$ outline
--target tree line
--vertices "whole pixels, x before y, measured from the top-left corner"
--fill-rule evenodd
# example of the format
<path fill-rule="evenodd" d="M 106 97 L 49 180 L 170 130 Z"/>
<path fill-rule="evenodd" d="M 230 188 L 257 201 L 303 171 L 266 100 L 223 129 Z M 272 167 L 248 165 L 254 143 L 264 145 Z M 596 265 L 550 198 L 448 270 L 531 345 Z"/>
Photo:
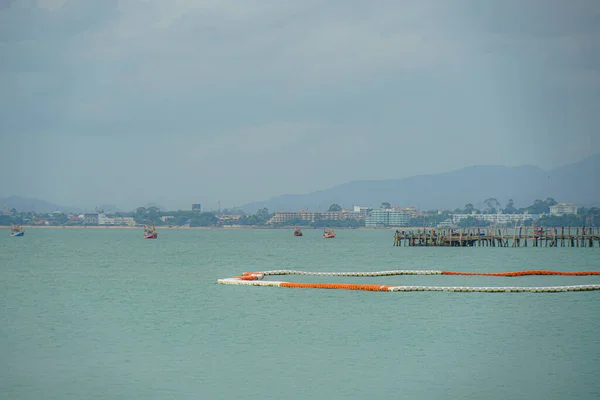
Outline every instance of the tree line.
<path fill-rule="evenodd" d="M 505 214 L 522 214 L 526 213 L 531 214 L 546 214 L 550 212 L 550 207 L 558 204 L 556 200 L 550 197 L 546 198 L 546 200 L 537 199 L 530 205 L 526 207 L 520 208 L 515 207 L 515 202 L 510 198 L 503 209 L 499 201 L 495 198 L 491 197 L 484 200 L 485 208 L 483 209 L 476 209 L 472 203 L 466 204 L 463 209 L 458 208 L 454 210 L 454 213 L 465 213 L 463 214 L 481 213 L 494 214 L 500 211 Z"/>
<path fill-rule="evenodd" d="M 531 205 L 518 209 L 511 198 L 503 208 L 496 198 L 488 198 L 483 203 L 487 206 L 481 210 L 474 207 L 472 203 L 468 203 L 464 207 L 453 210 L 434 210 L 422 212 L 420 216 L 409 219 L 409 226 L 418 226 L 435 227 L 452 218 L 452 214 L 493 214 L 500 210 L 505 214 L 545 214 L 536 222 L 538 226 L 571 226 L 594 225 L 600 224 L 600 209 L 596 207 L 587 208 L 583 207 L 579 208 L 577 215 L 569 215 L 555 216 L 549 215 L 550 207 L 558 203 L 550 197 L 543 200 L 537 199 Z M 213 212 L 202 212 L 194 210 L 163 211 L 156 207 L 138 207 L 135 211 L 127 213 L 114 213 L 109 216 L 133 217 L 136 223 L 140 225 L 152 224 L 158 226 L 182 226 L 201 227 L 235 225 L 250 226 L 265 226 L 274 214 L 269 212 L 268 208 L 261 208 L 254 214 L 245 214 L 241 211 L 217 213 Z M 81 225 L 83 221 L 69 220 L 68 215 L 63 213 L 45 213 L 19 212 L 14 208 L 6 215 L 0 215 L 0 225 L 5 226 L 13 224 L 34 224 L 42 220 L 47 220 L 52 225 Z M 325 227 L 343 227 L 354 228 L 364 226 L 364 219 L 347 218 L 342 220 L 324 220 L 318 219 L 314 221 L 295 220 L 275 225 L 276 226 L 296 226 L 320 228 Z M 491 224 L 473 217 L 469 217 L 458 222 L 458 227 L 487 227 Z M 338 203 L 332 203 L 328 210 L 332 212 L 339 212 L 343 209 Z M 387 209 L 392 208 L 389 202 L 381 202 L 381 209 Z M 526 220 L 524 225 L 531 225 L 534 221 Z M 224 215 L 236 216 L 227 220 Z"/>

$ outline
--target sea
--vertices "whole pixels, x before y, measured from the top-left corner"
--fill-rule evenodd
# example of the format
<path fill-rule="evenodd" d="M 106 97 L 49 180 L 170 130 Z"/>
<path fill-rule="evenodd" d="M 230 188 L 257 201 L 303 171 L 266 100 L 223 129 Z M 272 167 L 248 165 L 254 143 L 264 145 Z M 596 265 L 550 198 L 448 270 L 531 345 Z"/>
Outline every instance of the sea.
<path fill-rule="evenodd" d="M 27 229 L 24 238 L 9 237 L 8 231 L 0 235 L 0 399 L 423 399 L 600 399 L 600 292 L 537 293 L 372 292 L 218 285 L 217 280 L 250 271 L 285 269 L 328 272 L 421 269 L 480 272 L 498 272 L 538 269 L 569 271 L 600 271 L 600 248 L 441 248 L 393 247 L 393 230 L 336 230 L 336 239 L 321 239 L 322 230 L 304 229 L 304 237 L 293 237 L 293 230 L 241 229 L 159 229 L 158 240 L 144 240 L 142 229 Z M 302 282 L 371 283 L 386 285 L 495 286 L 546 286 L 600 283 L 600 276 L 475 277 L 430 275 L 362 278 L 287 276 L 274 279 Z"/>

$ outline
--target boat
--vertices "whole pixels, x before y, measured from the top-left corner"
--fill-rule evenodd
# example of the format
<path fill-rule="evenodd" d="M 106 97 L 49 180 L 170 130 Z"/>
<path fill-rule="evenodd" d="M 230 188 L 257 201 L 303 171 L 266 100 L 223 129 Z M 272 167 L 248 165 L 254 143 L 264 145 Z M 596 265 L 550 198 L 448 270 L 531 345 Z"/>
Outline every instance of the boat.
<path fill-rule="evenodd" d="M 325 228 L 324 231 L 322 238 L 335 238 L 335 233 L 334 229 L 329 229 Z"/>
<path fill-rule="evenodd" d="M 24 236 L 24 230 L 22 226 L 20 225 L 11 224 L 11 231 L 10 236 L 15 237 L 19 237 Z"/>
<path fill-rule="evenodd" d="M 158 234 L 154 225 L 150 226 L 151 225 L 145 225 L 144 228 L 144 239 L 156 239 L 158 236 Z"/>
<path fill-rule="evenodd" d="M 294 236 L 303 236 L 303 234 L 301 230 L 299 229 L 301 228 L 296 227 L 294 230 Z"/>

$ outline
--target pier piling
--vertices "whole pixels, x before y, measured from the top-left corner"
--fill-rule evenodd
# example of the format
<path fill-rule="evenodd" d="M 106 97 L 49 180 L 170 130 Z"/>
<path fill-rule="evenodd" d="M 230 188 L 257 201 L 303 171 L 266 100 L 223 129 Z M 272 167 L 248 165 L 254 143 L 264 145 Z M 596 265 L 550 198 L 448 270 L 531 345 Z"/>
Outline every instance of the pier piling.
<path fill-rule="evenodd" d="M 513 227 L 512 234 L 507 228 L 501 229 L 494 229 L 466 228 L 441 230 L 431 229 L 420 229 L 416 231 L 401 232 L 397 230 L 394 235 L 393 246 L 424 247 L 472 247 L 476 246 L 501 247 L 527 247 L 530 240 L 533 247 L 571 247 L 592 248 L 600 244 L 600 229 L 596 227 L 586 227 L 578 228 L 572 233 L 571 227 L 540 229 L 533 228 L 530 233 L 528 226 Z"/>

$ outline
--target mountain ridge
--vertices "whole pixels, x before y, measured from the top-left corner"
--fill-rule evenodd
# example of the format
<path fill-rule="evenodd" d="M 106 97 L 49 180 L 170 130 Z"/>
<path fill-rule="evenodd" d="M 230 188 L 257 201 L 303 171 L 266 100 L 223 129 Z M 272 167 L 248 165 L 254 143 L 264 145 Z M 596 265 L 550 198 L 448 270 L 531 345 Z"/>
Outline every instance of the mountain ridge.
<path fill-rule="evenodd" d="M 4 207 L 5 204 L 8 211 L 13 208 L 20 212 L 51 213 L 55 211 L 60 211 L 66 213 L 80 214 L 86 212 L 94 212 L 99 211 L 107 213 L 120 213 L 124 211 L 114 204 L 103 204 L 92 209 L 88 208 L 83 208 L 71 206 L 58 205 L 42 199 L 13 195 L 4 198 L 0 198 L 0 207 Z M 145 208 L 155 206 L 164 211 L 168 210 L 157 203 L 146 203 Z"/>
<path fill-rule="evenodd" d="M 498 199 L 503 205 L 512 198 L 517 206 L 522 207 L 529 205 L 536 199 L 554 198 L 558 201 L 570 202 L 580 206 L 588 206 L 596 204 L 600 201 L 600 190 L 595 183 L 600 181 L 600 154 L 595 154 L 580 161 L 548 170 L 530 164 L 513 167 L 498 165 L 473 165 L 447 172 L 436 174 L 425 174 L 395 179 L 350 181 L 333 187 L 304 194 L 286 194 L 263 201 L 249 203 L 239 207 L 247 212 L 254 212 L 259 209 L 265 207 L 272 211 L 292 211 L 304 208 L 317 211 L 325 211 L 333 202 L 345 207 L 357 205 L 378 208 L 382 201 L 404 206 L 415 206 L 420 209 L 446 209 L 463 208 L 465 204 L 472 203 L 477 207 L 483 207 L 483 200 L 492 197 Z"/>
<path fill-rule="evenodd" d="M 483 201 L 490 197 L 496 198 L 504 205 L 509 199 L 513 199 L 517 207 L 529 206 L 535 199 L 555 198 L 558 202 L 569 202 L 579 206 L 600 206 L 600 153 L 579 161 L 548 170 L 529 164 L 513 167 L 498 165 L 471 165 L 456 170 L 434 174 L 422 174 L 404 178 L 372 180 L 356 180 L 304 194 L 284 194 L 262 201 L 248 203 L 238 208 L 251 214 L 264 207 L 272 211 L 295 211 L 304 208 L 316 211 L 325 211 L 331 204 L 336 203 L 348 208 L 357 205 L 377 208 L 383 202 L 404 206 L 415 206 L 422 210 L 463 208 L 465 204 L 471 203 L 477 208 L 484 208 Z M 85 209 L 69 206 L 62 206 L 43 200 L 13 195 L 0 199 L 0 207 L 5 205 L 8 210 L 14 208 L 20 211 L 34 211 L 40 213 L 50 213 L 57 210 L 68 213 L 83 213 Z M 99 207 L 105 211 L 120 212 L 119 208 L 112 204 Z M 149 203 L 144 207 L 157 206 L 164 211 L 168 211 L 156 203 Z"/>
<path fill-rule="evenodd" d="M 58 210 L 67 213 L 80 213 L 84 211 L 80 208 L 69 206 L 62 206 L 41 199 L 24 197 L 13 195 L 5 198 L 0 198 L 0 207 L 5 207 L 9 210 L 13 208 L 20 212 L 51 213 Z"/>

